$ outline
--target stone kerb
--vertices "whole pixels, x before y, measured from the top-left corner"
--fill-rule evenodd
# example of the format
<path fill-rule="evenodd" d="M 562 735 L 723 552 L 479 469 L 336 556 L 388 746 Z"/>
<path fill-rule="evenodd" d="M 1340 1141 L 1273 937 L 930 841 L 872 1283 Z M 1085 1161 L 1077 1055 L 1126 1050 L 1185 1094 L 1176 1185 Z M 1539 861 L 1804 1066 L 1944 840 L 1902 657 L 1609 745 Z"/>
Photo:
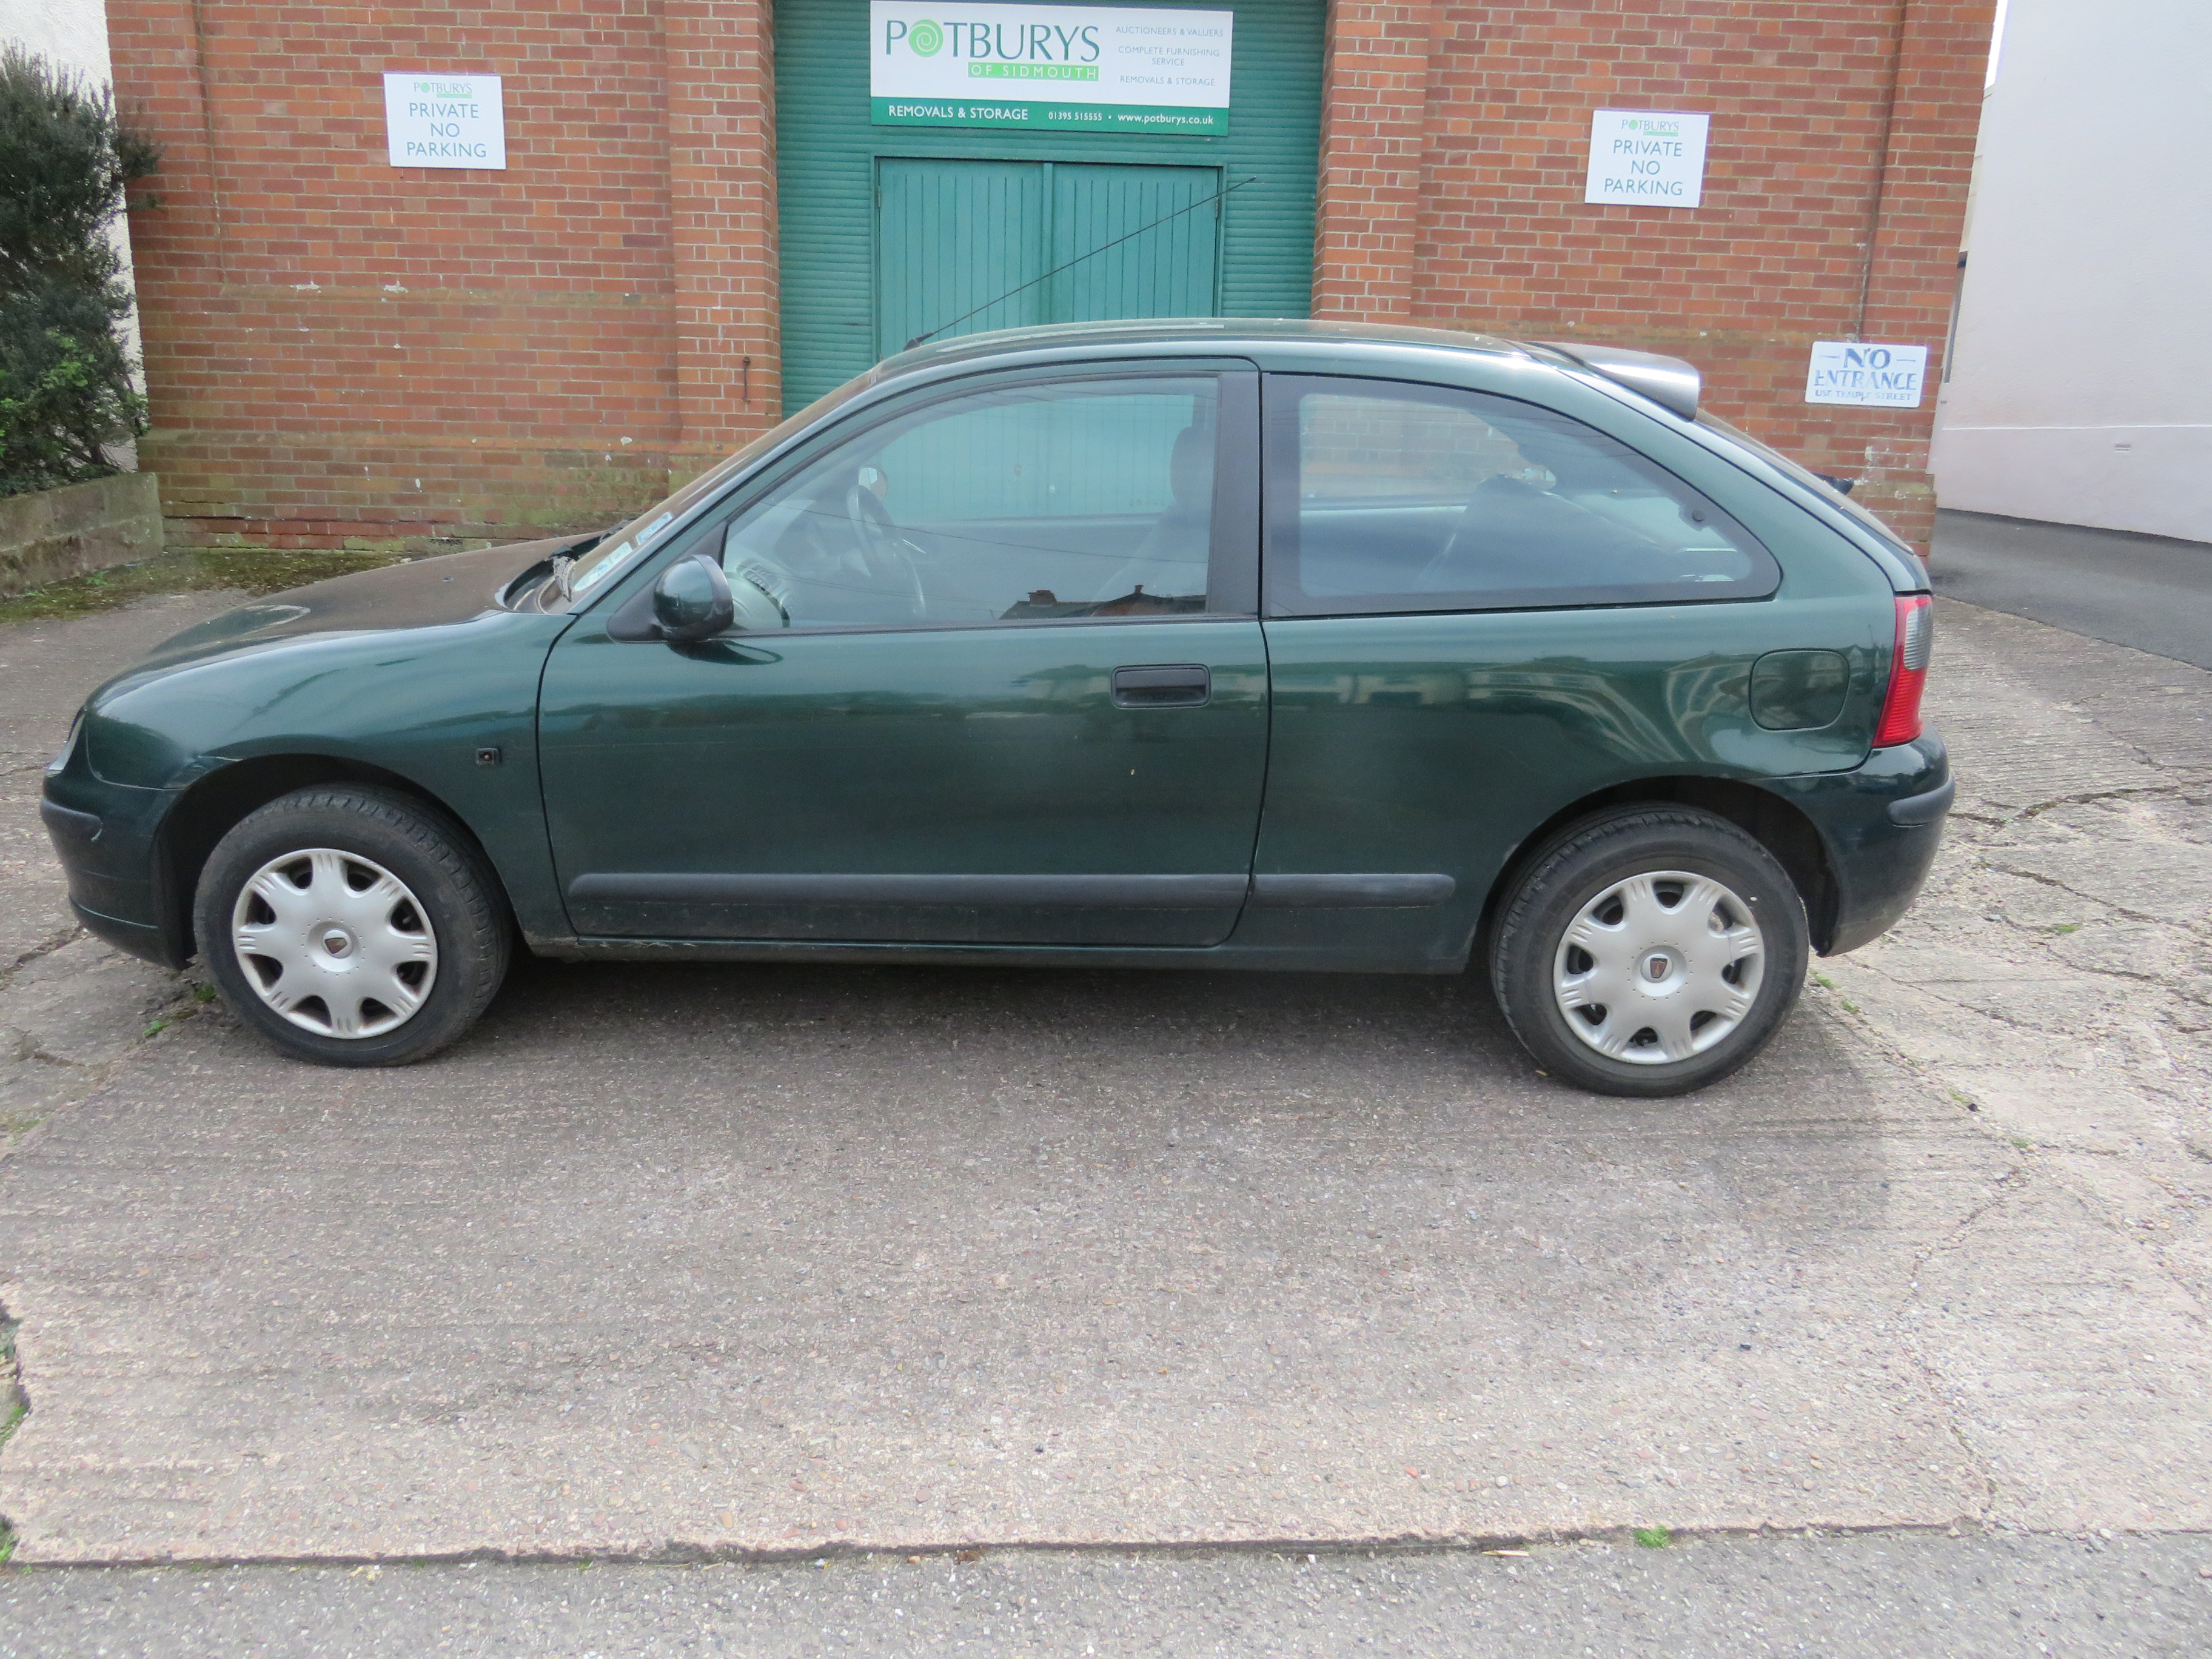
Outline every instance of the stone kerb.
<path fill-rule="evenodd" d="M 0 500 L 0 597 L 12 597 L 42 584 L 142 559 L 163 550 L 164 534 L 156 476 L 134 472 Z"/>

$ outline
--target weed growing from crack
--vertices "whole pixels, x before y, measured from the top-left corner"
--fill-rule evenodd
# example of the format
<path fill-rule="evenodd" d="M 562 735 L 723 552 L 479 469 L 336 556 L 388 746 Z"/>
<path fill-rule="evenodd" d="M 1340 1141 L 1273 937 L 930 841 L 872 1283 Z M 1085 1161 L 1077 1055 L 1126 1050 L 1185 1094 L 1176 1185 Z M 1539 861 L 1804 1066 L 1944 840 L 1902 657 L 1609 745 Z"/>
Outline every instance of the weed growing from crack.
<path fill-rule="evenodd" d="M 215 1000 L 217 994 L 213 985 L 196 984 L 188 987 L 190 1001 L 181 1000 L 155 1018 L 143 1031 L 141 1038 L 150 1039 L 169 1027 L 191 1018 L 200 1012 L 201 1006 Z"/>
<path fill-rule="evenodd" d="M 15 1334 L 18 1323 L 0 1313 L 0 1450 L 3 1447 L 30 1410 L 27 1398 L 20 1386 L 20 1370 L 16 1356 Z M 14 1554 L 17 1540 L 13 1529 L 3 1517 L 0 1517 L 0 1566 L 4 1566 Z"/>
<path fill-rule="evenodd" d="M 1632 1534 L 1638 1547 L 1655 1549 L 1667 1547 L 1672 1541 L 1670 1530 L 1662 1525 L 1634 1528 Z"/>

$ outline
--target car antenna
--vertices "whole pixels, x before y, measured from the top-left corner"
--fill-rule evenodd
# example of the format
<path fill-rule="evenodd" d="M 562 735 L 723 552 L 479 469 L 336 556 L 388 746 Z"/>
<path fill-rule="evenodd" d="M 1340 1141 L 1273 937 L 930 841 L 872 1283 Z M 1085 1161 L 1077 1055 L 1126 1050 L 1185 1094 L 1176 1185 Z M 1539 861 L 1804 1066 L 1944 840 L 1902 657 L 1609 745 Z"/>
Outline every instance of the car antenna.
<path fill-rule="evenodd" d="M 1149 223 L 1079 256 L 1033 279 L 1007 291 L 939 326 L 908 339 L 903 349 L 912 350 L 929 340 L 1025 290 L 1116 246 L 1197 208 L 1222 201 L 1231 192 L 1258 180 L 1259 175 L 1251 175 L 1217 191 L 1214 195 L 1194 201 Z"/>

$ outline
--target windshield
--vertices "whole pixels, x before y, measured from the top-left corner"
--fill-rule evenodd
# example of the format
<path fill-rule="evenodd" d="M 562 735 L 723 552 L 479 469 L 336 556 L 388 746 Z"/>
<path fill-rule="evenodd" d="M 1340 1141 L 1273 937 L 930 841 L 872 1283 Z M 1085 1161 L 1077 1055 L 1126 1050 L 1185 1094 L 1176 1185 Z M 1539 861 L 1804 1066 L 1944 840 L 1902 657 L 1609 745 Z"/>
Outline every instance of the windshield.
<path fill-rule="evenodd" d="M 877 374 L 872 368 L 814 401 L 687 483 L 642 514 L 611 532 L 577 560 L 570 574 L 570 592 L 578 599 L 618 573 L 656 544 L 667 529 L 695 505 L 715 494 L 726 482 L 766 453 L 872 384 Z"/>
<path fill-rule="evenodd" d="M 1817 474 L 1722 418 L 1700 409 L 1695 417 L 1697 423 L 1714 429 L 1761 457 L 1796 481 L 1823 491 L 1826 498 L 1898 550 L 1919 557 L 1911 546 L 1875 515 Z"/>

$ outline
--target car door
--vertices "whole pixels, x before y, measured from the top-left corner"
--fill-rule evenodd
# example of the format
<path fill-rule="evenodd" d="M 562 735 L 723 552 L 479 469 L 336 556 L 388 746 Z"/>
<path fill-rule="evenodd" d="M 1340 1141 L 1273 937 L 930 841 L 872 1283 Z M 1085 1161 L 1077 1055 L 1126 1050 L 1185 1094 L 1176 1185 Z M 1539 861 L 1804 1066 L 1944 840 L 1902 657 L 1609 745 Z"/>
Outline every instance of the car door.
<path fill-rule="evenodd" d="M 1134 370 L 994 376 L 854 416 L 678 538 L 659 565 L 704 551 L 727 572 L 741 625 L 705 645 L 670 646 L 636 626 L 654 571 L 644 569 L 567 633 L 549 657 L 541 696 L 540 747 L 549 830 L 573 925 L 585 937 L 1202 947 L 1228 936 L 1244 902 L 1267 740 L 1265 656 L 1256 612 L 1256 376 L 1248 370 L 1169 363 Z"/>
<path fill-rule="evenodd" d="M 1266 633 L 1273 676 L 1270 775 L 1243 946 L 1370 952 L 1380 960 L 1449 963 L 1463 954 L 1491 884 L 1522 837 L 1571 803 L 1628 781 L 1669 775 L 1770 775 L 1851 765 L 1864 755 L 1868 732 L 1839 725 L 1818 732 L 1771 732 L 1753 720 L 1747 694 L 1752 662 L 1777 646 L 1855 645 L 1862 676 L 1874 661 L 1852 599 L 1773 605 L 1781 568 L 1759 539 L 1694 488 L 1602 431 L 1533 404 L 1474 392 L 1376 379 L 1281 374 L 1267 377 Z M 1428 907 L 1360 902 L 1362 876 L 1447 875 L 1451 896 Z M 1319 897 L 1281 908 L 1278 893 Z"/>

